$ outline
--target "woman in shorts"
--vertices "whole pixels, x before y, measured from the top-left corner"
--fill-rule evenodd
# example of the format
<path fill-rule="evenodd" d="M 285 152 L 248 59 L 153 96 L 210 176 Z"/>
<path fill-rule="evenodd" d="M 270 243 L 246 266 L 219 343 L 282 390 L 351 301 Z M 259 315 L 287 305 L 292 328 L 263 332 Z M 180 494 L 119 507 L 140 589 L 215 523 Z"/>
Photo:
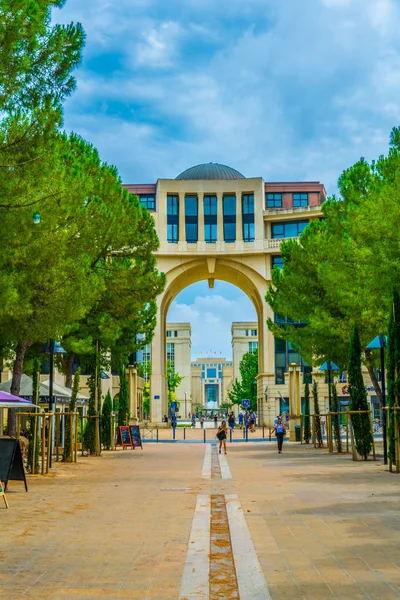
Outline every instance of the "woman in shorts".
<path fill-rule="evenodd" d="M 217 436 L 219 440 L 219 453 L 221 453 L 222 445 L 224 446 L 224 453 L 227 454 L 226 446 L 227 428 L 226 422 L 224 419 L 218 429 Z"/>

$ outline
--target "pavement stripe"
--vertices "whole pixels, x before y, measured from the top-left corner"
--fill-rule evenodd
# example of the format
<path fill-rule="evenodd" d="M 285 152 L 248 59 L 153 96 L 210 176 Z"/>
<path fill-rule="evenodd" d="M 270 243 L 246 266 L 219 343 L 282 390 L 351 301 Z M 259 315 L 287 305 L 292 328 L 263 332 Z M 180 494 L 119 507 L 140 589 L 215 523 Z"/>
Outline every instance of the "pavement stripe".
<path fill-rule="evenodd" d="M 229 600 L 239 600 L 239 593 L 236 575 L 226 508 L 225 499 L 222 494 L 211 495 L 211 515 L 210 538 L 210 575 L 209 579 L 210 591 L 210 600 L 219 600 L 223 598 L 229 598 Z"/>
<path fill-rule="evenodd" d="M 222 454 L 219 455 L 219 459 L 221 474 L 221 478 L 224 479 L 232 479 L 232 475 L 230 469 L 227 459 L 226 455 Z"/>
<path fill-rule="evenodd" d="M 268 589 L 250 534 L 245 518 L 244 514 L 237 495 L 226 495 L 225 498 L 230 530 L 231 541 L 235 564 L 240 597 L 243 600 L 270 600 L 270 595 Z"/>
<path fill-rule="evenodd" d="M 186 557 L 185 565 L 180 587 L 179 600 L 185 600 L 198 599 L 209 600 L 209 579 L 210 567 L 209 563 L 210 541 L 210 515 L 211 509 L 210 496 L 204 495 L 198 495 Z"/>
<path fill-rule="evenodd" d="M 207 445 L 205 450 L 205 454 L 203 463 L 202 474 L 202 479 L 211 479 L 211 446 Z"/>

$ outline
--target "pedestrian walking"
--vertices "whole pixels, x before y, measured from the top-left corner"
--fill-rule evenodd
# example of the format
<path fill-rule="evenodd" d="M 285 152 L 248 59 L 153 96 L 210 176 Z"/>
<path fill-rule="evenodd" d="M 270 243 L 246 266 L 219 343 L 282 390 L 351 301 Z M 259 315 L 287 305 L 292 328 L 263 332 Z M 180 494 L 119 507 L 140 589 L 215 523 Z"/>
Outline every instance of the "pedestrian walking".
<path fill-rule="evenodd" d="M 229 414 L 228 423 L 231 430 L 234 430 L 235 424 L 235 417 L 233 412 Z"/>
<path fill-rule="evenodd" d="M 192 420 L 192 428 L 195 428 L 196 420 L 196 416 L 194 413 L 192 416 L 191 422 Z"/>
<path fill-rule="evenodd" d="M 201 415 L 199 420 L 201 428 L 204 428 L 204 417 L 202 416 Z"/>
<path fill-rule="evenodd" d="M 244 420 L 243 413 L 240 413 L 238 418 L 240 430 L 241 429 L 243 428 L 243 422 Z"/>
<path fill-rule="evenodd" d="M 286 432 L 285 424 L 283 422 L 281 418 L 279 418 L 277 423 L 274 428 L 275 433 L 276 435 L 278 447 L 278 453 L 282 453 L 283 439 Z"/>
<path fill-rule="evenodd" d="M 214 428 L 217 428 L 218 424 L 218 416 L 216 413 L 214 416 Z"/>
<path fill-rule="evenodd" d="M 222 446 L 223 444 L 224 449 L 224 453 L 227 454 L 226 446 L 227 428 L 226 422 L 224 419 L 218 429 L 218 431 L 216 435 L 219 440 L 219 453 L 221 453 Z"/>

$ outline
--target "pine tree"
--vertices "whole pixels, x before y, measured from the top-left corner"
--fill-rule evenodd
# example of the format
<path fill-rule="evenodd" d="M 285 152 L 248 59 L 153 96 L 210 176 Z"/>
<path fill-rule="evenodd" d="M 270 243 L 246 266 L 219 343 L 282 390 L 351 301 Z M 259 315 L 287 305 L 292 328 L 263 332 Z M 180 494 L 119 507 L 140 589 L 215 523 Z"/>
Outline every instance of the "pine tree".
<path fill-rule="evenodd" d="M 112 448 L 112 436 L 111 432 L 112 420 L 112 401 L 111 396 L 109 391 L 108 391 L 103 402 L 102 413 L 101 429 L 102 433 L 102 444 L 104 449 L 109 450 Z"/>
<path fill-rule="evenodd" d="M 88 385 L 90 394 L 89 399 L 87 416 L 83 439 L 84 439 L 84 446 L 87 451 L 91 454 L 95 454 L 95 430 L 96 426 L 95 409 L 95 376 L 94 372 L 88 377 Z"/>
<path fill-rule="evenodd" d="M 308 381 L 305 385 L 305 401 L 304 412 L 305 410 L 304 419 L 304 440 L 307 445 L 310 441 L 311 436 L 310 413 L 310 391 L 309 384 Z"/>
<path fill-rule="evenodd" d="M 333 436 L 335 441 L 337 452 L 342 453 L 341 429 L 340 428 L 340 416 L 341 415 L 337 414 L 332 415 L 333 432 Z M 333 413 L 339 413 L 339 406 L 337 394 L 336 385 L 331 383 L 331 405 L 332 409 L 331 409 Z"/>
<path fill-rule="evenodd" d="M 387 430 L 388 442 L 388 455 L 390 462 L 390 469 L 396 460 L 395 438 L 399 436 L 399 411 L 393 409 L 400 406 L 399 400 L 400 394 L 400 300 L 399 293 L 396 289 L 393 294 L 393 304 L 390 312 L 388 336 L 387 359 L 387 375 L 388 397 L 388 413 L 387 418 L 388 426 Z"/>
<path fill-rule="evenodd" d="M 74 428 L 73 426 L 75 417 L 68 416 L 65 423 L 65 432 L 64 455 L 64 461 L 71 462 L 73 461 L 74 435 Z M 69 412 L 72 413 L 76 411 L 76 406 L 77 396 L 79 391 L 80 375 L 80 368 L 78 368 L 74 375 L 71 398 L 69 408 Z"/>
<path fill-rule="evenodd" d="M 39 419 L 36 417 L 31 417 L 30 422 L 30 436 L 28 448 L 28 464 L 30 467 L 30 472 L 36 475 L 39 471 L 40 436 L 39 425 Z M 38 359 L 36 359 L 33 364 L 32 383 L 32 402 L 37 406 L 39 403 L 39 372 L 40 364 Z M 36 410 L 34 414 L 37 414 Z"/>
<path fill-rule="evenodd" d="M 119 372 L 120 380 L 120 389 L 118 397 L 119 406 L 118 415 L 118 426 L 123 426 L 128 424 L 130 415 L 129 404 L 129 399 L 128 386 L 125 366 L 121 360 Z"/>
<path fill-rule="evenodd" d="M 322 448 L 323 446 L 323 442 L 321 422 L 319 406 L 318 395 L 318 384 L 315 379 L 312 386 L 312 392 L 314 405 L 315 425 L 315 434 L 317 443 L 317 447 Z"/>
<path fill-rule="evenodd" d="M 361 344 L 357 324 L 354 329 L 349 348 L 348 367 L 348 386 L 350 397 L 349 407 L 351 411 L 369 411 L 368 408 L 367 395 L 363 379 L 361 367 Z M 354 432 L 356 449 L 358 453 L 364 460 L 368 460 L 368 456 L 371 451 L 373 442 L 369 416 L 368 412 L 362 414 L 351 414 L 351 420 Z"/>

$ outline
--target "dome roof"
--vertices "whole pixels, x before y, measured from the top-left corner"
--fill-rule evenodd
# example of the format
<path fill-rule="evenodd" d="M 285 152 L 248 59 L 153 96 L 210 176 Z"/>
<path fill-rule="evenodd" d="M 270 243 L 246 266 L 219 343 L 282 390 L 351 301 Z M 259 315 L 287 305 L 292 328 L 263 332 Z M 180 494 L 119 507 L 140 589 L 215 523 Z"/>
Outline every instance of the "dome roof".
<path fill-rule="evenodd" d="M 245 178 L 243 174 L 230 167 L 216 163 L 211 162 L 194 166 L 184 171 L 176 177 L 176 180 L 228 180 L 241 179 Z"/>

